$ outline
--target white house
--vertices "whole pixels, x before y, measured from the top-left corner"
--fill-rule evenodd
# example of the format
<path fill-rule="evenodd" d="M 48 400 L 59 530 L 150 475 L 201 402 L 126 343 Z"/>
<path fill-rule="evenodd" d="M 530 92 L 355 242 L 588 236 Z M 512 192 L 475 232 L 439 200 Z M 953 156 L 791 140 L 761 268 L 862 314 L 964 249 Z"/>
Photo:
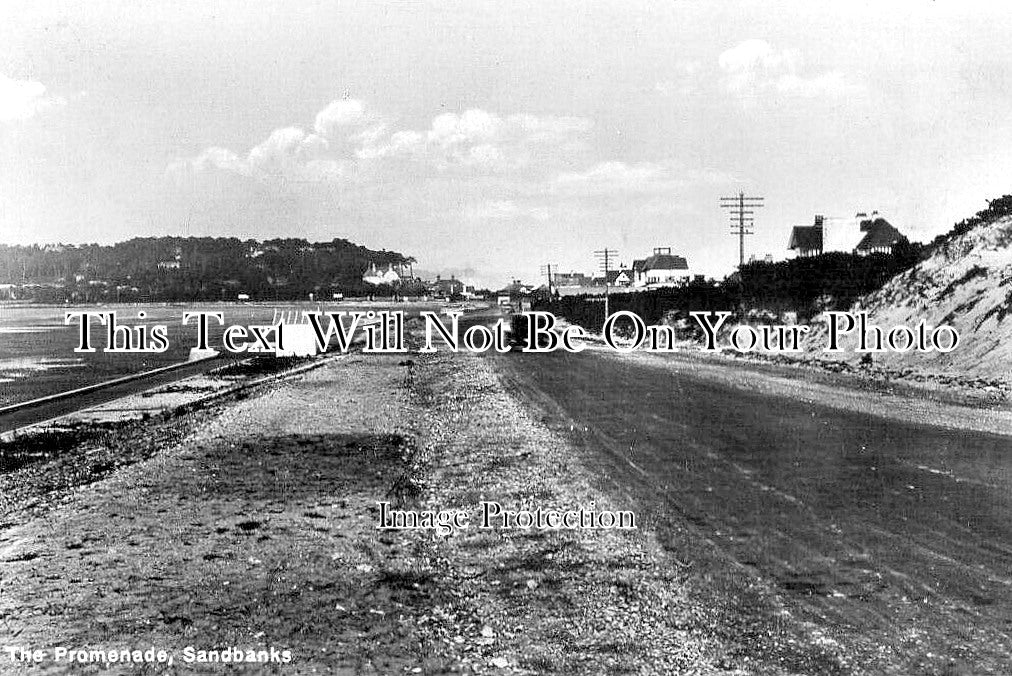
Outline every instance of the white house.
<path fill-rule="evenodd" d="M 672 255 L 670 247 L 656 247 L 648 258 L 634 261 L 632 271 L 634 278 L 632 282 L 635 287 L 649 287 L 674 286 L 684 284 L 692 277 L 685 258 L 680 256 Z"/>
<path fill-rule="evenodd" d="M 380 271 L 375 264 L 371 264 L 370 267 L 363 276 L 363 281 L 373 285 L 381 285 L 386 284 L 393 285 L 399 283 L 400 277 L 394 269 L 392 265 L 388 265 L 387 271 Z"/>
<path fill-rule="evenodd" d="M 788 249 L 798 257 L 814 256 L 831 252 L 854 253 L 861 255 L 892 252 L 894 246 L 907 239 L 875 210 L 870 216 L 863 212 L 859 212 L 852 218 L 825 217 L 821 215 L 816 215 L 812 226 L 793 226 L 788 245 Z"/>

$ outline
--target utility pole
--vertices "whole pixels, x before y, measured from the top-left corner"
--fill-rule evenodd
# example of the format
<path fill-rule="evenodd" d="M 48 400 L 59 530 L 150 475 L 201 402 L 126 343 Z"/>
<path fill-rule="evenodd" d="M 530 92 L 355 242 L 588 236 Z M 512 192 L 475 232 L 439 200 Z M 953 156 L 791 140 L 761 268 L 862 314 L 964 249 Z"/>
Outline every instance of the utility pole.
<path fill-rule="evenodd" d="M 551 262 L 541 266 L 540 270 L 541 274 L 547 275 L 548 290 L 550 300 L 553 294 L 552 284 L 553 286 L 552 270 L 552 266 Z M 556 269 L 558 266 L 556 263 Z"/>
<path fill-rule="evenodd" d="M 744 192 L 740 192 L 736 197 L 720 197 L 720 206 L 730 210 L 730 219 L 732 227 L 731 234 L 739 237 L 739 273 L 745 263 L 745 253 L 744 240 L 745 236 L 754 234 L 753 230 L 755 209 L 763 207 L 763 197 L 747 197 Z"/>
<path fill-rule="evenodd" d="M 605 248 L 594 252 L 595 257 L 597 258 L 601 269 L 604 272 L 605 284 L 604 317 L 606 322 L 609 316 L 609 288 L 608 273 L 610 270 L 610 263 L 618 254 L 617 250 Z"/>

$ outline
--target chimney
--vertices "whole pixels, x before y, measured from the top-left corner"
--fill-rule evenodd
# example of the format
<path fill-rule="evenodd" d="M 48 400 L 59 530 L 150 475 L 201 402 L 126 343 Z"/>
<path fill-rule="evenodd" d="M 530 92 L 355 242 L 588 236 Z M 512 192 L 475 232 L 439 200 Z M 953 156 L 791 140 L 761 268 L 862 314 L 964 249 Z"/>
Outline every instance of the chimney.
<path fill-rule="evenodd" d="M 815 215 L 814 220 L 814 226 L 817 228 L 823 228 L 824 222 L 824 215 Z"/>

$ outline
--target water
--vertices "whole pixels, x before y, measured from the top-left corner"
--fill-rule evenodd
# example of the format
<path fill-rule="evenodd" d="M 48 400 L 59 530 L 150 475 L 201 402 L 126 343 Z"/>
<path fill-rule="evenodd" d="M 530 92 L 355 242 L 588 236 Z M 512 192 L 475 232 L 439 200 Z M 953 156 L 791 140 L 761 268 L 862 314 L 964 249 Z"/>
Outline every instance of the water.
<path fill-rule="evenodd" d="M 226 324 L 260 325 L 272 323 L 284 313 L 287 319 L 295 318 L 300 311 L 320 309 L 315 305 L 151 305 L 65 306 L 0 306 L 0 406 L 7 405 L 183 361 L 188 359 L 190 348 L 197 345 L 197 329 L 193 320 L 186 327 L 182 323 L 183 313 L 193 311 L 222 312 Z M 79 320 L 67 326 L 64 321 L 67 311 L 108 312 L 115 310 L 117 324 L 134 326 L 164 324 L 167 328 L 169 347 L 165 352 L 132 354 L 96 352 L 78 353 L 74 351 L 79 339 Z M 92 347 L 103 348 L 106 338 L 106 329 L 93 320 L 90 334 Z M 223 328 L 212 319 L 208 324 L 212 347 L 219 347 Z M 137 319 L 139 311 L 147 314 L 144 319 Z M 328 306 L 325 310 L 348 309 Z"/>

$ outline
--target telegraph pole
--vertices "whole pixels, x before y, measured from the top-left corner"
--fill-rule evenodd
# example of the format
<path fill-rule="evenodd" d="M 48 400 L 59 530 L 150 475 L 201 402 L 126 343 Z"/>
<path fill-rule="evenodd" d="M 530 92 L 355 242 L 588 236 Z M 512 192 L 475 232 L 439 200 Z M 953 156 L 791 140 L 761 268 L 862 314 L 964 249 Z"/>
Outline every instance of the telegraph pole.
<path fill-rule="evenodd" d="M 606 322 L 609 315 L 609 290 L 608 273 L 610 270 L 610 261 L 615 258 L 618 254 L 617 250 L 605 248 L 594 252 L 595 257 L 597 258 L 601 269 L 604 273 L 605 283 L 604 317 Z"/>
<path fill-rule="evenodd" d="M 736 197 L 720 197 L 720 207 L 729 209 L 730 219 L 732 227 L 731 234 L 739 237 L 739 272 L 745 264 L 745 251 L 744 240 L 745 236 L 754 234 L 753 230 L 755 209 L 763 207 L 763 197 L 746 196 L 744 192 L 740 192 Z"/>
<path fill-rule="evenodd" d="M 552 286 L 553 282 L 552 273 L 552 266 L 551 262 L 541 266 L 540 270 L 542 274 L 546 275 L 547 279 L 549 296 L 550 300 L 552 297 Z M 556 263 L 556 268 L 558 267 Z"/>

